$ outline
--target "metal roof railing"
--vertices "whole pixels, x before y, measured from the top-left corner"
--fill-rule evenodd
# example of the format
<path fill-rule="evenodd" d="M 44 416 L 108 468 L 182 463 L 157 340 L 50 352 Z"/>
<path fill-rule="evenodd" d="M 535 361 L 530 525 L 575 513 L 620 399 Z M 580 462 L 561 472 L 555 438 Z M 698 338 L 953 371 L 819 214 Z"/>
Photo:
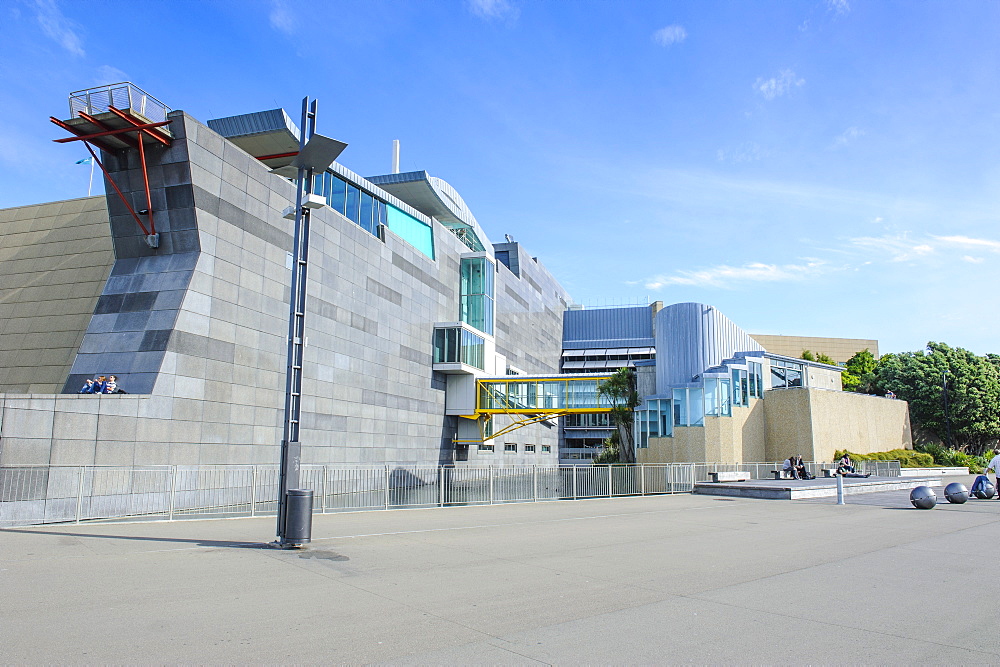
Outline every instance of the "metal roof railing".
<path fill-rule="evenodd" d="M 73 92 L 69 94 L 70 118 L 77 118 L 81 112 L 92 116 L 107 112 L 112 107 L 122 110 L 128 110 L 153 122 L 165 121 L 171 109 L 163 103 L 130 82 L 119 82 Z"/>

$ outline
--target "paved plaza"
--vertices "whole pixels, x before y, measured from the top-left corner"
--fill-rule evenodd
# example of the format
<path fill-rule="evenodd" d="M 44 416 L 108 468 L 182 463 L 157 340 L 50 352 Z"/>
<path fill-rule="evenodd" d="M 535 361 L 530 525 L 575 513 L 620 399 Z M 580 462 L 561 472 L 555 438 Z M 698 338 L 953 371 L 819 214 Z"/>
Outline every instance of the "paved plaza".
<path fill-rule="evenodd" d="M 830 499 L 783 501 L 685 495 L 375 512 L 316 516 L 312 548 L 298 552 L 261 548 L 273 536 L 272 518 L 177 522 L 64 525 L 0 530 L 0 637 L 4 663 L 396 663 L 417 664 L 730 663 L 997 663 L 1000 657 L 996 547 L 1000 536 L 1000 501 L 977 501 L 922 511 L 910 508 L 905 491 L 849 497 L 846 507 Z"/>

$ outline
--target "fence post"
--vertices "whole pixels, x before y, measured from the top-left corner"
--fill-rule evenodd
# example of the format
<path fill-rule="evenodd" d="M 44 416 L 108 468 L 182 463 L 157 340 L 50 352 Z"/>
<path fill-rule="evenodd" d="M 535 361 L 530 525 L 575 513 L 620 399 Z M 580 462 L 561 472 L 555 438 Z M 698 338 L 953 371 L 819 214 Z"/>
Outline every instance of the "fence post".
<path fill-rule="evenodd" d="M 577 498 L 577 466 L 573 464 L 570 468 L 572 472 L 572 487 L 573 499 L 576 500 Z"/>
<path fill-rule="evenodd" d="M 390 505 L 390 481 L 391 483 L 389 466 L 387 465 L 385 466 L 384 475 L 385 491 L 384 496 L 384 509 L 388 510 Z"/>
<path fill-rule="evenodd" d="M 168 520 L 173 520 L 175 501 L 175 496 L 177 472 L 177 465 L 171 466 L 170 485 Z"/>
<path fill-rule="evenodd" d="M 256 465 L 252 465 L 251 478 L 250 501 L 250 516 L 252 517 L 256 516 L 256 494 L 258 478 L 258 469 Z"/>
<path fill-rule="evenodd" d="M 610 499 L 613 495 L 613 480 L 612 465 L 608 463 L 608 484 L 609 482 L 608 496 Z"/>
<path fill-rule="evenodd" d="M 644 469 L 644 464 L 639 464 L 640 482 L 640 493 L 643 497 L 646 495 L 646 489 Z"/>
<path fill-rule="evenodd" d="M 322 491 L 321 508 L 321 513 L 326 514 L 327 492 L 328 468 L 325 464 L 322 468 L 321 491 Z"/>
<path fill-rule="evenodd" d="M 83 497 L 84 489 L 86 467 L 81 465 L 80 469 L 78 494 L 76 512 L 76 524 L 80 524 L 81 522 Z"/>
<path fill-rule="evenodd" d="M 445 483 L 446 467 L 438 465 L 439 505 L 439 507 L 445 507 Z"/>
<path fill-rule="evenodd" d="M 493 465 L 489 465 L 488 468 L 489 495 L 489 503 L 490 505 L 494 504 L 494 470 Z"/>
<path fill-rule="evenodd" d="M 537 502 L 538 491 L 537 484 L 538 480 L 537 469 L 537 463 L 532 466 L 533 470 L 533 492 L 532 501 Z"/>

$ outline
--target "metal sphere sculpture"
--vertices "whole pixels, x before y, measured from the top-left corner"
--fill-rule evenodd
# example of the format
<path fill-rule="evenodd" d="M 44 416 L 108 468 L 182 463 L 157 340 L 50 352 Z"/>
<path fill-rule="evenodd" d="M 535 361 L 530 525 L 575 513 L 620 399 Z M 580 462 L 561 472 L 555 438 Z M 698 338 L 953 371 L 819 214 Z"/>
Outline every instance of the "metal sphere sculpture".
<path fill-rule="evenodd" d="M 944 490 L 944 494 L 949 503 L 958 504 L 963 504 L 969 500 L 969 493 L 965 486 L 958 482 L 954 482 L 947 485 Z"/>
<path fill-rule="evenodd" d="M 929 486 L 917 486 L 910 492 L 910 500 L 914 507 L 918 509 L 931 509 L 935 507 L 937 500 L 935 493 Z"/>
<path fill-rule="evenodd" d="M 994 497 L 996 490 L 993 484 L 989 482 L 986 482 L 977 488 L 974 495 L 979 499 L 990 499 Z"/>

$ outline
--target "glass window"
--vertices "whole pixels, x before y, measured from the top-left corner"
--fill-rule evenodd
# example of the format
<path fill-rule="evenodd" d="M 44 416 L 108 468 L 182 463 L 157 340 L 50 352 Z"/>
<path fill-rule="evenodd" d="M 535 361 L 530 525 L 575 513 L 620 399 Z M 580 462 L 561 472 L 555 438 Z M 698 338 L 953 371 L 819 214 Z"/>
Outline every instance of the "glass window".
<path fill-rule="evenodd" d="M 517 444 L 515 443 L 505 443 L 504 446 L 504 451 L 507 452 L 516 452 L 517 450 Z"/>
<path fill-rule="evenodd" d="M 545 453 L 550 453 L 551 451 L 551 446 L 547 445 L 542 445 L 542 452 Z"/>
<path fill-rule="evenodd" d="M 464 329 L 454 328 L 435 328 L 433 348 L 433 363 L 456 363 L 461 362 L 479 369 L 484 370 L 485 350 L 485 341 L 482 337 Z"/>
<path fill-rule="evenodd" d="M 488 334 L 493 335 L 494 315 L 494 279 L 495 267 L 487 258 L 483 257 L 463 258 L 461 264 L 460 289 L 460 320 Z"/>
<path fill-rule="evenodd" d="M 332 177 L 330 185 L 330 192 L 326 195 L 329 206 L 343 215 L 346 215 L 346 196 L 347 184 L 339 178 L 331 174 Z"/>
<path fill-rule="evenodd" d="M 524 451 L 527 453 L 534 453 L 536 450 L 536 446 L 531 444 L 526 444 L 524 447 Z"/>
<path fill-rule="evenodd" d="M 354 222 L 360 224 L 360 197 L 361 193 L 359 189 L 352 185 L 348 184 L 347 189 L 346 210 L 345 215 Z"/>
<path fill-rule="evenodd" d="M 432 227 L 413 217 L 401 210 L 391 205 L 385 205 L 380 213 L 383 217 L 382 222 L 395 234 L 419 250 L 432 259 L 435 258 L 433 232 Z"/>
<path fill-rule="evenodd" d="M 482 443 L 478 445 L 478 449 L 484 451 L 494 451 L 494 446 L 495 445 L 491 444 Z"/>
<path fill-rule="evenodd" d="M 359 224 L 370 233 L 375 234 L 376 219 L 375 204 L 374 198 L 368 193 L 362 192 L 360 202 L 360 215 Z"/>

